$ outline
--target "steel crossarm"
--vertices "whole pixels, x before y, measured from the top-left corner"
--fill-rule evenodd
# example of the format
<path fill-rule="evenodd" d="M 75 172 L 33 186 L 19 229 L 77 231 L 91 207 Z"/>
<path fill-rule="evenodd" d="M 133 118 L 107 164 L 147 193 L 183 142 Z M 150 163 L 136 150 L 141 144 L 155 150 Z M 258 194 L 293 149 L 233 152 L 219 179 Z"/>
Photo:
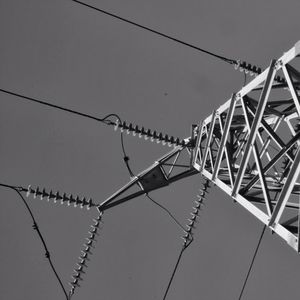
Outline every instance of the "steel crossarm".
<path fill-rule="evenodd" d="M 195 174 L 199 172 L 190 165 L 190 151 L 184 147 L 178 146 L 171 151 L 156 161 L 148 168 L 132 178 L 129 182 L 99 205 L 99 210 L 103 211 L 130 200 L 142 195 L 146 194 L 154 190 L 167 186 L 176 181 Z M 179 164 L 178 161 L 180 156 L 184 156 L 185 164 Z"/>

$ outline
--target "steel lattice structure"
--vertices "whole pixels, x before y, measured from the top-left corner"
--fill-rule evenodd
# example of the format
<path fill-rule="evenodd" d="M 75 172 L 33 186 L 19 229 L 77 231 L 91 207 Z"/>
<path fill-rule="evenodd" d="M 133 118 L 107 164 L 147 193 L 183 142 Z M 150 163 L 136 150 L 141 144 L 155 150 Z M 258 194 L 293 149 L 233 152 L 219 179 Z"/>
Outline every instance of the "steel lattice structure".
<path fill-rule="evenodd" d="M 156 161 L 153 165 L 136 176 L 126 185 L 102 203 L 98 208 L 102 211 L 141 195 L 165 186 L 182 178 L 200 173 L 215 184 L 287 242 L 291 247 L 300 252 L 299 229 L 300 231 L 299 204 L 300 183 L 299 179 L 300 165 L 300 103 L 299 99 L 300 79 L 300 73 L 297 69 L 297 60 L 300 53 L 300 40 L 296 45 L 277 60 L 272 60 L 269 67 L 217 109 L 204 120 L 197 125 L 193 125 L 191 136 L 185 140 L 185 144 L 176 146 L 173 150 Z M 183 158 L 185 163 L 178 164 L 179 158 Z M 127 130 L 134 132 L 134 126 Z M 283 80 L 275 80 L 279 75 Z"/>

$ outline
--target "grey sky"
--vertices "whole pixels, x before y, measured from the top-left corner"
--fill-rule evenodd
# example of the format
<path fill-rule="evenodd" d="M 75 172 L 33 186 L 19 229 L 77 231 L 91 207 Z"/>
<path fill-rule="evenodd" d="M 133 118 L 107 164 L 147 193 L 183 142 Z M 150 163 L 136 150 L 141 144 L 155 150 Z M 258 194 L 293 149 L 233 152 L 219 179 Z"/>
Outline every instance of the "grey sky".
<path fill-rule="evenodd" d="M 180 137 L 189 136 L 191 124 L 198 122 L 229 98 L 243 84 L 243 76 L 227 64 L 188 48 L 111 18 L 67 0 L 37 1 L 0 0 L 0 87 L 101 117 L 112 112 L 118 113 L 125 120 Z M 119 135 L 113 129 L 92 121 L 34 104 L 1 93 L 0 132 L 1 182 L 26 186 L 30 184 L 76 195 L 91 197 L 99 203 L 130 179 L 122 159 Z M 88 3 L 230 58 L 241 59 L 266 67 L 270 61 L 292 47 L 299 38 L 299 1 L 215 1 L 139 0 L 121 1 L 113 0 L 107 1 L 92 0 Z M 105 300 L 142 299 L 161 299 L 181 246 L 181 232 L 166 214 L 144 197 L 139 197 L 104 214 L 104 224 L 83 281 L 72 299 L 101 299 Z M 195 241 L 185 253 L 168 298 L 173 300 L 224 299 L 237 299 L 262 227 L 257 220 L 214 186 L 207 198 L 206 204 L 196 229 Z M 17 194 L 1 187 L 1 269 L 0 299 L 63 299 L 63 295 L 49 267 L 40 241 L 32 228 L 32 222 Z M 28 202 L 36 217 L 58 271 L 67 288 L 83 243 L 96 212 L 77 209 L 29 198 Z M 244 295 L 244 299 L 293 299 L 299 296 L 299 256 L 278 237 L 267 232 L 264 238 Z M 153 198 L 168 207 L 185 224 L 201 181 L 198 175 L 152 193 Z M 134 173 L 144 169 L 156 158 L 167 152 L 169 148 L 126 135 L 125 143 Z"/>

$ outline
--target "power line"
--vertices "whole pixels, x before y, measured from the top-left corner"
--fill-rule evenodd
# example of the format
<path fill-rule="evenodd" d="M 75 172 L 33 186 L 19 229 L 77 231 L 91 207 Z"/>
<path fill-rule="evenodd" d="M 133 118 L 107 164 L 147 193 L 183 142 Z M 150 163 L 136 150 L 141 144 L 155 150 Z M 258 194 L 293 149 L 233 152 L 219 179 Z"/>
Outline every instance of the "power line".
<path fill-rule="evenodd" d="M 96 7 L 81 1 L 75 0 L 70 0 L 79 4 L 87 7 L 114 18 L 145 30 L 155 34 L 173 41 L 191 48 L 219 59 L 232 65 L 234 65 L 236 70 L 240 69 L 242 71 L 250 72 L 250 75 L 259 75 L 261 72 L 261 68 L 256 66 L 240 60 L 232 59 L 226 57 L 207 50 L 179 39 L 163 33 L 146 26 L 137 23 L 125 18 L 102 9 Z M 282 84 L 287 84 L 284 78 L 278 75 L 273 79 Z"/>
<path fill-rule="evenodd" d="M 182 247 L 176 262 L 176 264 L 174 268 L 166 289 L 164 296 L 163 295 L 163 300 L 165 300 L 169 291 L 171 284 L 173 281 L 175 274 L 176 273 L 180 262 L 184 251 L 185 249 L 186 248 Z"/>
<path fill-rule="evenodd" d="M 189 47 L 196 50 L 222 60 L 230 64 L 236 64 L 237 62 L 236 60 L 227 58 L 223 56 L 217 54 L 194 45 L 183 41 L 179 39 L 163 33 L 146 26 L 137 23 L 125 18 L 102 9 L 96 7 L 78 0 L 70 0 L 72 1 L 79 4 L 87 7 L 114 18 L 127 23 L 135 26 L 150 32 L 168 39 L 181 44 Z"/>
<path fill-rule="evenodd" d="M 151 197 L 150 197 L 148 193 L 146 194 L 145 194 L 147 198 L 151 201 L 156 205 L 165 211 L 173 220 L 184 232 L 186 232 L 185 228 L 180 223 L 167 208 L 162 205 L 156 201 Z"/>
<path fill-rule="evenodd" d="M 20 94 L 4 89 L 0 88 L 0 91 L 7 94 L 21 98 L 25 100 L 43 105 L 53 108 L 57 109 L 73 114 L 78 115 L 82 117 L 88 118 L 96 121 L 101 122 L 107 125 L 115 125 L 115 123 L 108 119 L 111 117 L 114 117 L 119 118 L 118 116 L 114 114 L 110 114 L 102 118 L 97 117 L 84 113 L 74 110 L 64 107 L 60 106 L 44 101 L 31 97 L 26 96 L 22 94 Z"/>
<path fill-rule="evenodd" d="M 251 262 L 246 276 L 244 281 L 243 286 L 238 299 L 241 300 L 243 295 L 244 291 L 246 285 L 250 274 L 255 260 L 256 256 L 262 240 L 266 227 L 266 225 L 265 224 L 262 231 L 257 245 Z"/>
<path fill-rule="evenodd" d="M 126 152 L 124 144 L 124 140 L 123 133 L 122 131 L 120 136 L 121 142 L 121 146 L 123 154 L 123 159 L 129 173 L 131 177 L 134 177 L 135 176 L 131 169 L 129 162 L 130 159 Z"/>
<path fill-rule="evenodd" d="M 33 223 L 33 229 L 37 231 L 39 237 L 43 245 L 45 252 L 45 257 L 47 258 L 52 270 L 60 285 L 67 300 L 69 300 L 69 299 L 68 295 L 60 278 L 54 266 L 50 256 L 50 253 L 47 246 L 44 238 L 40 230 L 32 211 L 24 198 L 20 192 L 21 190 L 22 192 L 22 188 L 15 186 L 0 183 L 0 186 L 6 187 L 12 189 L 16 192 L 17 192 L 27 209 L 32 219 Z"/>

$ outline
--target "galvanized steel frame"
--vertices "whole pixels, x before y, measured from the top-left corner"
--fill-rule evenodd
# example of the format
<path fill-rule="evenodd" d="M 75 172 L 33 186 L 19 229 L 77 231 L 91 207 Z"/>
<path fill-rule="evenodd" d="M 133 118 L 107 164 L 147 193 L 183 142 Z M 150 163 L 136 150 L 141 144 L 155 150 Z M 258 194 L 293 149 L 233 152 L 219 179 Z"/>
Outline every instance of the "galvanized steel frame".
<path fill-rule="evenodd" d="M 200 173 L 211 181 L 281 237 L 294 249 L 299 252 L 300 248 L 299 234 L 300 230 L 300 182 L 298 178 L 300 173 L 300 107 L 299 94 L 300 72 L 290 64 L 300 55 L 300 40 L 294 47 L 277 60 L 272 60 L 269 67 L 238 92 L 233 94 L 231 98 L 200 123 L 192 126 L 192 135 L 186 139 L 186 146 L 178 146 L 158 160 L 153 165 L 130 180 L 130 182 L 111 196 L 100 205 L 100 210 L 105 210 L 151 191 L 168 185 L 173 182 L 195 174 Z M 281 100 L 273 99 L 273 92 L 283 91 L 289 99 Z M 281 72 L 287 82 L 278 84 L 274 81 L 275 74 Z M 185 165 L 178 165 L 177 160 L 183 153 L 187 154 Z M 136 186 L 140 189 L 136 192 L 131 192 L 125 197 L 124 193 Z M 252 95 L 260 91 L 260 97 Z M 167 165 L 170 171 L 164 170 Z M 284 158 L 287 162 L 282 166 Z M 281 136 L 284 131 L 284 137 Z"/>
<path fill-rule="evenodd" d="M 299 227 L 300 219 L 299 215 L 300 185 L 299 177 L 300 171 L 300 148 L 299 143 L 300 133 L 295 130 L 300 120 L 300 106 L 298 85 L 300 80 L 299 73 L 295 68 L 290 65 L 300 53 L 300 41 L 295 46 L 278 59 L 272 61 L 268 68 L 221 106 L 203 121 L 202 126 L 209 127 L 209 135 L 205 134 L 202 128 L 198 128 L 197 144 L 193 152 L 198 153 L 202 152 L 197 148 L 202 148 L 205 153 L 218 151 L 212 161 L 208 162 L 210 158 L 204 157 L 195 161 L 194 167 L 206 177 L 211 180 L 220 188 L 281 237 L 293 248 L 299 252 L 300 247 L 299 234 Z M 292 104 L 290 99 L 279 102 L 272 98 L 272 90 L 281 90 L 292 98 Z M 286 83 L 279 86 L 273 81 L 277 72 L 283 73 Z M 256 107 L 253 103 L 251 93 L 261 91 Z M 210 146 L 212 138 L 219 139 L 219 149 Z M 289 162 L 285 167 L 281 165 L 284 156 Z M 219 123 L 215 122 L 215 115 L 221 116 Z M 287 138 L 287 131 L 290 135 L 290 139 L 286 142 L 282 141 Z M 228 140 L 228 136 L 234 137 L 234 142 Z M 249 159 L 252 155 L 253 165 L 249 164 Z M 226 117 L 225 126 L 221 122 Z M 269 149 L 271 142 L 274 149 Z M 284 138 L 280 136 L 284 132 Z M 261 143 L 261 149 L 257 144 Z"/>

